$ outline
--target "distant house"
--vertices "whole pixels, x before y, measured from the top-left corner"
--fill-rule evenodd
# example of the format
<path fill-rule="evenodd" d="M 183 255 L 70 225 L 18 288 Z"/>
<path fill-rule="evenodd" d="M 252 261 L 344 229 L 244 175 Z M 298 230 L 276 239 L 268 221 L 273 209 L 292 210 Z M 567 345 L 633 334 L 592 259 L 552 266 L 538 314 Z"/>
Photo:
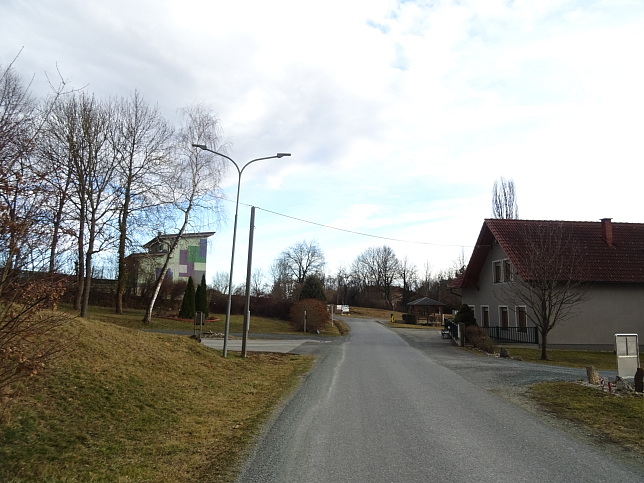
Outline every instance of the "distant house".
<path fill-rule="evenodd" d="M 516 220 L 508 219 L 485 219 L 470 260 L 464 272 L 449 287 L 461 289 L 462 301 L 473 308 L 479 326 L 519 331 L 526 331 L 531 327 L 529 305 L 514 300 L 509 295 L 508 284 L 513 282 L 513 277 L 529 280 L 534 276 L 528 260 L 535 260 L 534 238 L 545 229 L 555 225 L 566 233 L 570 264 L 568 272 L 570 278 L 587 283 L 584 300 L 578 304 L 568 320 L 557 324 L 548 335 L 548 348 L 569 347 L 612 350 L 616 333 L 637 333 L 644 341 L 644 224 L 628 223 L 613 223 L 609 217 L 596 222 Z"/>
<path fill-rule="evenodd" d="M 195 285 L 199 283 L 206 270 L 208 238 L 216 232 L 201 232 L 199 233 L 184 233 L 179 240 L 177 245 L 170 258 L 166 279 L 173 282 L 186 281 L 192 276 Z M 154 282 L 158 276 L 172 244 L 177 235 L 159 233 L 156 237 L 144 244 L 146 252 L 133 254 L 128 257 L 131 286 L 137 294 L 141 294 L 144 288 Z"/>

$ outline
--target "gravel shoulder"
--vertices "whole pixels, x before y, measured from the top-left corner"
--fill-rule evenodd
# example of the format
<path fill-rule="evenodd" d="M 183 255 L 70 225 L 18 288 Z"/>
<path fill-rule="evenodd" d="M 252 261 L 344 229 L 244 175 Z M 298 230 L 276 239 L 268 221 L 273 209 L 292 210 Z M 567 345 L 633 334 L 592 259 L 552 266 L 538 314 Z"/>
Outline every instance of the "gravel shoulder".
<path fill-rule="evenodd" d="M 599 448 L 616 459 L 644 470 L 644 463 L 641 457 L 603 438 L 585 427 L 563 419 L 558 418 L 543 410 L 528 394 L 529 386 L 542 382 L 568 381 L 572 382 L 586 380 L 586 374 L 584 369 L 537 364 L 491 356 L 457 347 L 452 339 L 442 339 L 439 331 L 397 328 L 392 330 L 413 347 L 435 362 L 452 370 L 469 381 L 482 387 L 539 418 L 546 423 L 556 427 L 585 442 Z M 617 373 L 609 371 L 599 371 L 606 380 L 614 380 Z"/>

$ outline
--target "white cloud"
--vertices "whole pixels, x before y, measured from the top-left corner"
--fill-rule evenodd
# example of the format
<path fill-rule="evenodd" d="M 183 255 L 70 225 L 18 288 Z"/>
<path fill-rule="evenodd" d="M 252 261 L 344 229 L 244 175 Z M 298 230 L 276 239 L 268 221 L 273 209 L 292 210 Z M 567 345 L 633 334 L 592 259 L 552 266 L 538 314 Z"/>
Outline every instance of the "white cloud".
<path fill-rule="evenodd" d="M 176 118 L 176 109 L 192 102 L 206 102 L 220 114 L 231 156 L 240 162 L 282 151 L 294 156 L 255 164 L 243 173 L 241 202 L 319 223 L 402 240 L 437 243 L 433 245 L 391 242 L 393 248 L 420 266 L 428 260 L 437 269 L 450 264 L 464 246 L 473 245 L 484 217 L 489 216 L 491 183 L 501 175 L 515 179 L 521 216 L 590 220 L 612 215 L 616 221 L 642 221 L 635 167 L 641 163 L 644 101 L 644 69 L 638 60 L 643 39 L 644 5 L 638 1 L 611 2 L 579 0 L 404 1 L 376 0 L 311 2 L 242 0 L 237 2 L 190 0 L 86 2 L 63 0 L 54 3 L 38 0 L 30 2 L 11 1 L 0 4 L 0 63 L 6 64 L 25 46 L 16 66 L 27 79 L 35 72 L 34 91 L 41 95 L 48 89 L 42 72 L 54 73 L 57 65 L 75 87 L 83 86 L 100 96 L 125 95 L 137 88 L 170 118 Z M 345 233 L 262 212 L 258 225 L 255 264 L 266 268 L 283 249 L 302 239 L 317 238 L 331 266 L 348 265 L 365 248 L 388 241 Z M 232 224 L 230 218 L 213 240 L 212 272 L 227 270 Z M 248 222 L 247 208 L 240 209 L 238 252 L 243 254 Z M 236 182 L 232 169 L 222 186 L 233 200 Z M 225 203 L 229 219 L 234 211 Z"/>

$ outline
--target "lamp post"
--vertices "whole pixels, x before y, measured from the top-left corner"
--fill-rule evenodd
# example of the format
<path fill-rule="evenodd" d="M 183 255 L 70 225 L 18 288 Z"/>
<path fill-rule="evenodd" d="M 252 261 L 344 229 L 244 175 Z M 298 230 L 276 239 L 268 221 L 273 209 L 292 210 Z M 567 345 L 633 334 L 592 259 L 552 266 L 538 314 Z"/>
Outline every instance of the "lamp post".
<path fill-rule="evenodd" d="M 240 190 L 241 178 L 244 169 L 251 164 L 257 161 L 268 159 L 279 158 L 292 155 L 289 153 L 278 153 L 273 156 L 264 157 L 252 159 L 240 168 L 238 164 L 233 159 L 226 155 L 210 149 L 204 144 L 197 144 L 193 143 L 192 146 L 212 153 L 231 161 L 237 170 L 238 174 L 237 192 L 236 197 L 235 212 L 233 234 L 231 258 L 229 277 L 228 296 L 225 324 L 223 350 L 223 357 L 227 357 L 227 349 L 230 325 L 230 318 L 232 298 L 233 269 L 234 265 L 235 248 L 237 227 L 238 211 Z"/>

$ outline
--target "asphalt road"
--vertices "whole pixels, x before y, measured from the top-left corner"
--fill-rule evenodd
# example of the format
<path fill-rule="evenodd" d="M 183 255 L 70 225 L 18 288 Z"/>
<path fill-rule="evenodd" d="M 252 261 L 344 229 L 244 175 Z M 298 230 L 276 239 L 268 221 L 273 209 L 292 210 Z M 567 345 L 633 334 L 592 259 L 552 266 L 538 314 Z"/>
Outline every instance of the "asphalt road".
<path fill-rule="evenodd" d="M 243 468 L 238 481 L 243 482 L 465 482 L 602 482 L 607 481 L 644 482 L 644 472 L 621 462 L 592 446 L 583 442 L 491 392 L 501 382 L 524 384 L 527 376 L 518 376 L 519 370 L 512 369 L 512 361 L 472 356 L 452 347 L 436 333 L 400 335 L 376 322 L 360 319 L 346 319 L 352 330 L 346 342 L 326 345 L 315 368 L 297 392 L 282 408 L 270 424 Z M 575 374 L 567 370 L 551 378 L 575 379 Z M 533 378 L 544 377 L 527 371 Z"/>

